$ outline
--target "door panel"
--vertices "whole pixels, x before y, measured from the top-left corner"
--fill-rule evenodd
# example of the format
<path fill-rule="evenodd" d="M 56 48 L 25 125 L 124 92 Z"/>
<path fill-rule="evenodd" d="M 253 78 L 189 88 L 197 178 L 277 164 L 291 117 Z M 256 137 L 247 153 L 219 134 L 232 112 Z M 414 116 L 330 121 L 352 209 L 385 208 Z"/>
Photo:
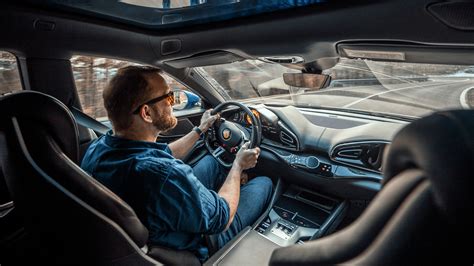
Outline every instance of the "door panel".
<path fill-rule="evenodd" d="M 191 120 L 185 117 L 183 118 L 178 118 L 178 122 L 175 128 L 172 129 L 166 132 L 161 133 L 159 137 L 160 140 L 173 140 L 181 137 L 185 135 L 191 131 L 195 125 L 191 122 Z"/>
<path fill-rule="evenodd" d="M 174 113 L 178 120 L 176 127 L 168 131 L 161 133 L 158 138 L 158 142 L 171 142 L 187 134 L 192 130 L 194 126 L 199 126 L 200 122 L 204 109 L 193 110 L 196 112 L 189 113 L 191 112 L 175 111 Z"/>

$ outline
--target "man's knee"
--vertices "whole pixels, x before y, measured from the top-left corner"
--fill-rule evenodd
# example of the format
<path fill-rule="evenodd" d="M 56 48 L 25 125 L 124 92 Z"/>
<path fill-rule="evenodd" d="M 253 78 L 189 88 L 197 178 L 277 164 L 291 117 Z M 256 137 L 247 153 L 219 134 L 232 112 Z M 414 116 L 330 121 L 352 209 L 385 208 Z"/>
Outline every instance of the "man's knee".
<path fill-rule="evenodd" d="M 218 172 L 222 174 L 225 170 L 221 164 L 211 155 L 207 155 L 204 157 L 206 160 L 206 162 L 210 164 L 213 169 L 214 169 Z"/>
<path fill-rule="evenodd" d="M 258 187 L 259 193 L 261 193 L 261 195 L 266 195 L 266 202 L 268 203 L 270 200 L 273 190 L 273 185 L 272 181 L 269 177 L 263 176 L 258 176 L 251 180 L 254 182 L 255 182 L 255 186 Z"/>
<path fill-rule="evenodd" d="M 218 163 L 216 159 L 211 155 L 206 155 L 201 159 L 199 160 L 204 161 L 207 163 L 205 164 L 212 165 L 213 167 L 217 167 Z"/>
<path fill-rule="evenodd" d="M 265 176 L 258 176 L 253 179 L 254 181 L 254 182 L 258 183 L 260 187 L 268 189 L 271 189 L 273 186 L 272 180 L 269 177 Z"/>

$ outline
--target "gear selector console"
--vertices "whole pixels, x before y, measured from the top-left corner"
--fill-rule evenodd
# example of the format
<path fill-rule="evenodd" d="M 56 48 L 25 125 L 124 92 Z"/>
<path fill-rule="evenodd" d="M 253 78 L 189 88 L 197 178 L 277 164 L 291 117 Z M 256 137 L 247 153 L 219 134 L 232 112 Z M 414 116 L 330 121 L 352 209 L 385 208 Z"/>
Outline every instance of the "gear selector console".
<path fill-rule="evenodd" d="M 341 211 L 342 202 L 335 199 L 312 192 L 310 192 L 298 187 L 292 186 L 279 198 L 267 217 L 259 225 L 255 230 L 280 246 L 287 246 L 295 244 L 302 244 L 306 241 L 324 235 L 330 225 L 334 222 Z M 309 163 L 314 165 L 314 161 Z"/>

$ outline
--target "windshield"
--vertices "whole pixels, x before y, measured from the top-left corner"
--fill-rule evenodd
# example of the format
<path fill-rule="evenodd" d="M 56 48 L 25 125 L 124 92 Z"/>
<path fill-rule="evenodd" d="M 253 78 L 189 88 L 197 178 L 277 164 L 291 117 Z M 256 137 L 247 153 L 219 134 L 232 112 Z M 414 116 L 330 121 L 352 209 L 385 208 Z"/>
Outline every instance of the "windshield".
<path fill-rule="evenodd" d="M 474 104 L 474 66 L 419 64 L 410 63 L 380 62 L 365 60 L 342 59 L 333 69 L 326 70 L 322 73 L 331 75 L 332 81 L 330 87 L 318 90 L 291 87 L 283 84 L 282 73 L 299 72 L 279 65 L 256 60 L 249 60 L 227 64 L 194 68 L 199 73 L 227 100 L 235 100 L 246 103 L 260 103 L 280 105 L 292 105 L 300 107 L 328 108 L 343 109 L 349 111 L 369 112 L 373 114 L 383 114 L 414 118 L 423 116 L 435 111 L 446 109 L 470 109 Z"/>

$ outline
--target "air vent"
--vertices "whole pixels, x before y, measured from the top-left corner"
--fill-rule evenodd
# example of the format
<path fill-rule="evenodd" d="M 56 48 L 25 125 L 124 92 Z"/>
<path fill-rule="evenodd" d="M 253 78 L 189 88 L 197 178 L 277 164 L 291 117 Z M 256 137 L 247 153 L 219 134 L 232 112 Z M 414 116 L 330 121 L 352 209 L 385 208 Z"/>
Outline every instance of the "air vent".
<path fill-rule="evenodd" d="M 372 171 L 381 172 L 383 152 L 388 142 L 382 142 L 375 141 L 371 142 L 360 142 L 348 143 L 340 144 L 335 147 L 331 153 L 331 159 L 338 162 L 345 164 Z"/>
<path fill-rule="evenodd" d="M 280 142 L 283 144 L 288 148 L 299 150 L 299 143 L 297 138 L 295 134 L 288 129 L 280 120 L 278 123 L 280 132 L 279 135 Z"/>
<path fill-rule="evenodd" d="M 361 148 L 355 148 L 353 149 L 344 149 L 337 152 L 337 157 L 339 157 L 347 159 L 355 159 L 359 158 L 362 153 L 363 149 Z"/>
<path fill-rule="evenodd" d="M 280 140 L 284 143 L 290 145 L 294 145 L 294 141 L 295 142 L 292 138 L 292 137 L 288 135 L 288 134 L 283 131 L 281 131 L 280 134 Z"/>

